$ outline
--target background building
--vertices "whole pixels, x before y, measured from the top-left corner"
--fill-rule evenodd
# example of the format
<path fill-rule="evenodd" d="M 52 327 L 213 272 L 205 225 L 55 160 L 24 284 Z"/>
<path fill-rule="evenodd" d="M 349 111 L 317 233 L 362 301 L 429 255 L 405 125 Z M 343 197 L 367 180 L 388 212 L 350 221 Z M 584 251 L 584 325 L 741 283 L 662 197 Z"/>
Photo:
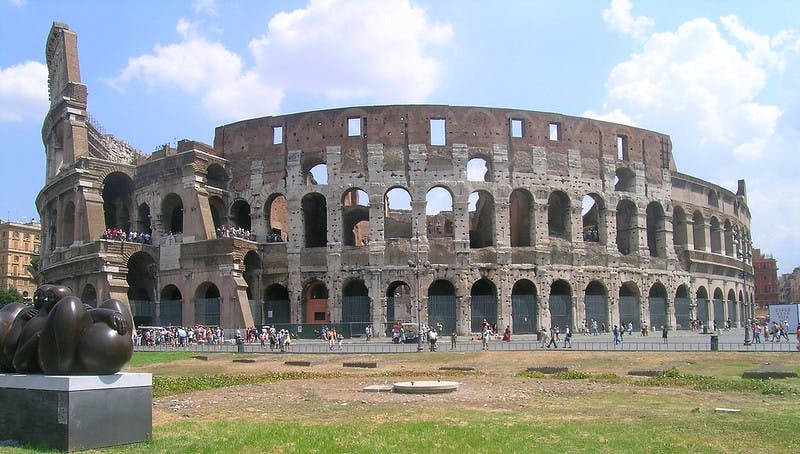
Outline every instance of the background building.
<path fill-rule="evenodd" d="M 800 302 L 800 267 L 796 267 L 793 271 L 794 272 L 781 275 L 780 280 L 780 302 L 785 303 Z"/>
<path fill-rule="evenodd" d="M 37 285 L 28 268 L 32 260 L 39 255 L 41 225 L 33 221 L 25 223 L 6 221 L 0 221 L 0 271 L 0 288 L 15 288 L 26 298 L 31 297 Z"/>
<path fill-rule="evenodd" d="M 762 309 L 771 304 L 778 304 L 780 300 L 780 289 L 778 284 L 777 269 L 777 262 L 770 254 L 762 255 L 759 249 L 754 249 L 752 258 L 754 274 L 755 302 L 758 308 Z"/>
<path fill-rule="evenodd" d="M 346 332 L 362 333 L 367 323 L 378 331 L 396 321 L 443 323 L 445 331 L 476 332 L 483 319 L 519 333 L 532 333 L 549 325 L 573 326 L 593 320 L 606 327 L 627 322 L 685 329 L 694 318 L 707 325 L 729 319 L 737 325 L 752 314 L 753 276 L 749 211 L 745 183 L 740 179 L 736 192 L 676 171 L 669 135 L 628 126 L 552 113 L 507 109 L 437 105 L 364 106 L 249 119 L 216 128 L 213 146 L 185 139 L 145 156 L 113 136 L 101 134 L 88 119 L 86 86 L 80 80 L 76 35 L 65 24 L 53 24 L 47 46 L 51 106 L 42 128 L 47 160 L 46 182 L 35 202 L 42 218 L 43 246 L 41 272 L 45 281 L 67 285 L 87 303 L 111 297 L 130 303 L 137 324 L 220 325 L 227 328 L 268 324 L 288 325 L 308 336 L 319 323 L 336 323 Z"/>

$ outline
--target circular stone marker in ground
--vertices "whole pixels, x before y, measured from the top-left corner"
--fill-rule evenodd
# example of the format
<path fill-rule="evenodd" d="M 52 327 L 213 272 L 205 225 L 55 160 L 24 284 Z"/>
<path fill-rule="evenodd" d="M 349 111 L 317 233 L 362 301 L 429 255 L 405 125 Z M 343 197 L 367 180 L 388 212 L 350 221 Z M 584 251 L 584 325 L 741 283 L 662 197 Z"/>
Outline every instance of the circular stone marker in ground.
<path fill-rule="evenodd" d="M 393 385 L 393 391 L 397 393 L 414 394 L 427 394 L 448 393 L 456 391 L 460 384 L 459 382 L 445 381 L 412 381 L 408 382 L 398 382 Z"/>
<path fill-rule="evenodd" d="M 364 393 L 365 392 L 392 392 L 394 388 L 390 385 L 370 385 L 363 388 Z"/>

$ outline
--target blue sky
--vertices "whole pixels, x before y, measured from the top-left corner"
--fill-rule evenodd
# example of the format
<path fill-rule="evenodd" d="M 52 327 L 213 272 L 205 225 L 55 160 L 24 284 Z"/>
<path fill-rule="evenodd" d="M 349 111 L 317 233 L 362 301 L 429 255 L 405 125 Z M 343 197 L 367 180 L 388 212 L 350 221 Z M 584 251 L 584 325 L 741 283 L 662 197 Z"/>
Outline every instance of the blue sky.
<path fill-rule="evenodd" d="M 631 124 L 671 135 L 678 170 L 735 191 L 737 179 L 746 179 L 755 247 L 777 258 L 781 273 L 800 265 L 800 165 L 796 159 L 800 130 L 800 3 L 792 1 L 504 1 L 268 1 L 117 1 L 113 2 L 0 0 L 0 153 L 5 164 L 0 169 L 0 218 L 16 220 L 39 218 L 33 203 L 45 176 L 41 126 L 48 104 L 43 50 L 52 21 L 67 23 L 78 35 L 82 79 L 89 89 L 89 110 L 105 130 L 146 153 L 184 138 L 211 143 L 215 127 L 238 119 L 352 105 L 420 103 L 506 107 L 592 117 Z"/>

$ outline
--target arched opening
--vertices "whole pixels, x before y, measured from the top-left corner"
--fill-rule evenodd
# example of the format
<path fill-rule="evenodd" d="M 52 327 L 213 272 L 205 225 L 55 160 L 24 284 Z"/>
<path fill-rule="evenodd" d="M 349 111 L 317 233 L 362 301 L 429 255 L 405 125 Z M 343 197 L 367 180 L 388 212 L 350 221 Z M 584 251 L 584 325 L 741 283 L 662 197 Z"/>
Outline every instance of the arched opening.
<path fill-rule="evenodd" d="M 568 326 L 573 328 L 572 313 L 572 302 L 571 287 L 567 281 L 563 280 L 557 280 L 551 285 L 549 303 L 551 318 L 551 326 L 557 326 L 563 329 Z"/>
<path fill-rule="evenodd" d="M 469 181 L 484 182 L 491 181 L 491 173 L 488 161 L 482 157 L 474 157 L 467 162 L 467 180 Z"/>
<path fill-rule="evenodd" d="M 428 316 L 428 320 L 434 324 L 442 324 L 444 333 L 449 333 L 456 329 L 456 301 L 455 288 L 451 282 L 439 279 L 433 282 L 428 289 L 428 308 L 429 312 Z"/>
<path fill-rule="evenodd" d="M 608 297 L 606 287 L 599 281 L 591 281 L 586 287 L 584 295 L 584 301 L 586 313 L 586 324 L 588 329 L 595 333 L 602 331 L 606 331 L 609 316 L 608 305 Z"/>
<path fill-rule="evenodd" d="M 708 326 L 709 320 L 709 304 L 708 293 L 705 287 L 700 286 L 696 292 L 696 319 L 704 326 Z"/>
<path fill-rule="evenodd" d="M 735 291 L 731 288 L 728 293 L 726 307 L 727 308 L 725 324 L 726 328 L 738 326 L 739 322 Z"/>
<path fill-rule="evenodd" d="M 64 209 L 63 216 L 63 236 L 61 245 L 66 246 L 70 246 L 74 242 L 75 226 L 75 207 L 74 203 L 70 201 L 66 205 Z"/>
<path fill-rule="evenodd" d="M 481 332 L 483 322 L 485 321 L 491 325 L 496 327 L 497 319 L 497 294 L 496 287 L 493 282 L 486 278 L 482 278 L 474 283 L 471 290 L 471 301 L 470 305 L 471 313 L 471 332 Z"/>
<path fill-rule="evenodd" d="M 169 284 L 162 289 L 160 295 L 160 318 L 158 323 L 164 326 L 183 326 L 182 307 L 182 296 L 180 291 L 175 285 Z"/>
<path fill-rule="evenodd" d="M 534 238 L 534 207 L 533 198 L 530 192 L 524 189 L 516 189 L 510 194 L 509 205 L 510 239 L 511 247 L 530 247 L 533 243 L 532 238 Z"/>
<path fill-rule="evenodd" d="M 227 189 L 227 182 L 228 178 L 225 169 L 221 165 L 217 164 L 212 164 L 207 167 L 206 185 L 208 186 L 225 190 Z"/>
<path fill-rule="evenodd" d="M 227 231 L 227 224 L 226 207 L 224 202 L 219 196 L 211 196 L 208 200 L 213 224 L 218 237 L 224 237 L 224 232 Z"/>
<path fill-rule="evenodd" d="M 119 172 L 112 172 L 104 179 L 102 193 L 103 201 L 104 217 L 106 229 L 119 229 L 126 232 L 131 231 L 131 224 L 130 215 L 133 205 L 132 201 L 133 185 L 131 178 L 126 174 Z"/>
<path fill-rule="evenodd" d="M 548 197 L 548 233 L 550 237 L 559 238 L 566 240 L 570 240 L 570 204 L 569 197 L 563 192 L 559 191 L 555 191 Z"/>
<path fill-rule="evenodd" d="M 665 326 L 668 327 L 667 304 L 667 292 L 665 287 L 659 282 L 657 282 L 650 287 L 648 299 L 650 318 L 650 326 L 652 330 L 660 329 Z"/>
<path fill-rule="evenodd" d="M 638 288 L 634 282 L 624 282 L 619 291 L 619 295 L 620 305 L 619 309 L 620 313 L 620 326 L 627 328 L 631 323 L 631 326 L 635 327 L 639 326 L 641 322 L 640 312 L 640 293 Z"/>
<path fill-rule="evenodd" d="M 616 170 L 616 174 L 615 191 L 630 192 L 635 192 L 635 174 L 628 168 L 623 167 Z"/>
<path fill-rule="evenodd" d="M 330 323 L 330 316 L 328 306 L 328 288 L 322 281 L 316 280 L 312 280 L 306 287 L 304 291 L 303 318 L 306 323 L 317 324 Z"/>
<path fill-rule="evenodd" d="M 582 200 L 582 220 L 583 238 L 584 242 L 598 243 L 605 244 L 605 210 L 602 198 L 596 194 L 586 194 Z M 601 230 L 603 234 L 601 240 Z"/>
<path fill-rule="evenodd" d="M 391 238 L 412 238 L 412 217 L 411 198 L 410 194 L 406 189 L 399 187 L 390 188 L 385 194 L 384 199 L 384 237 L 388 239 Z"/>
<path fill-rule="evenodd" d="M 646 219 L 648 248 L 651 257 L 666 257 L 666 233 L 665 216 L 663 208 L 661 204 L 657 202 L 652 202 L 648 204 L 646 211 Z"/>
<path fill-rule="evenodd" d="M 495 210 L 493 197 L 486 191 L 481 190 L 470 193 L 468 206 L 469 218 L 469 235 L 471 248 L 482 248 L 494 245 L 495 232 L 494 225 L 494 216 Z"/>
<path fill-rule="evenodd" d="M 734 241 L 733 228 L 730 220 L 726 220 L 724 224 L 724 247 L 726 256 L 734 256 L 735 251 L 734 246 Z"/>
<path fill-rule="evenodd" d="M 387 319 L 388 324 L 387 328 L 389 328 L 396 322 L 412 322 L 412 316 L 413 304 L 410 286 L 406 282 L 400 281 L 394 281 L 389 286 L 386 293 L 387 301 Z"/>
<path fill-rule="evenodd" d="M 675 253 L 680 257 L 683 251 L 686 250 L 688 243 L 688 227 L 689 225 L 687 221 L 685 211 L 680 206 L 675 206 L 673 209 L 673 242 Z"/>
<path fill-rule="evenodd" d="M 251 209 L 249 203 L 241 199 L 234 202 L 231 208 L 231 212 L 230 221 L 236 232 L 240 232 L 234 236 L 249 240 L 249 236 L 251 228 Z"/>
<path fill-rule="evenodd" d="M 243 260 L 244 266 L 243 278 L 247 284 L 246 292 L 250 309 L 255 325 L 262 325 L 264 321 L 263 303 L 257 299 L 260 292 L 260 288 L 262 269 L 262 262 L 259 254 L 255 251 L 248 251 L 245 255 Z"/>
<path fill-rule="evenodd" d="M 288 207 L 286 197 L 281 194 L 271 196 L 265 207 L 265 212 L 268 229 L 266 242 L 284 242 L 288 241 Z"/>
<path fill-rule="evenodd" d="M 357 188 L 351 188 L 344 193 L 342 197 L 342 225 L 343 245 L 348 246 L 368 246 L 370 235 L 369 199 L 366 192 Z"/>
<path fill-rule="evenodd" d="M 634 202 L 624 199 L 619 201 L 617 206 L 616 221 L 617 229 L 616 240 L 618 251 L 623 255 L 628 255 L 635 252 L 638 246 L 637 211 Z"/>
<path fill-rule="evenodd" d="M 83 303 L 93 307 L 97 307 L 97 294 L 96 290 L 94 286 L 90 284 L 86 284 L 82 290 L 80 298 Z"/>
<path fill-rule="evenodd" d="M 449 190 L 441 186 L 437 186 L 430 189 L 426 194 L 426 228 L 428 237 L 454 237 L 453 218 L 453 197 Z"/>
<path fill-rule="evenodd" d="M 197 289 L 195 296 L 195 324 L 200 324 L 204 326 L 220 326 L 220 313 L 221 305 L 220 292 L 217 286 L 210 282 L 203 282 Z"/>
<path fill-rule="evenodd" d="M 722 230 L 719 222 L 716 217 L 711 217 L 710 222 L 709 228 L 710 246 L 712 253 L 721 253 L 722 249 Z"/>
<path fill-rule="evenodd" d="M 305 248 L 324 247 L 327 245 L 327 209 L 325 197 L 318 193 L 311 193 L 306 195 L 302 198 L 301 205 L 303 217 L 305 236 Z"/>
<path fill-rule="evenodd" d="M 512 289 L 512 308 L 513 330 L 514 334 L 532 334 L 538 332 L 537 299 L 537 291 L 535 285 L 530 280 L 524 279 L 520 279 L 514 285 Z"/>
<path fill-rule="evenodd" d="M 155 325 L 158 321 L 156 316 L 155 297 L 157 290 L 157 282 L 156 278 L 157 266 L 154 259 L 148 254 L 144 252 L 136 252 L 129 257 L 127 264 L 128 271 L 126 278 L 128 286 L 127 295 L 135 325 Z"/>
<path fill-rule="evenodd" d="M 164 221 L 164 227 L 167 233 L 174 234 L 183 233 L 183 217 L 184 211 L 182 199 L 176 193 L 169 193 L 162 201 L 162 217 Z"/>
<path fill-rule="evenodd" d="M 326 163 L 318 163 L 320 164 L 313 165 L 306 174 L 306 183 L 308 186 L 317 185 L 328 185 L 328 169 Z"/>
<path fill-rule="evenodd" d="M 691 311 L 690 309 L 691 303 L 686 285 L 680 285 L 676 291 L 674 303 L 675 311 L 676 326 L 675 329 L 686 329 L 690 328 L 691 315 Z"/>
<path fill-rule="evenodd" d="M 152 234 L 152 222 L 150 208 L 148 204 L 142 203 L 138 207 L 136 228 L 137 232 L 147 236 L 144 238 L 149 238 Z M 149 241 L 143 241 L 141 242 L 149 243 Z"/>
<path fill-rule="evenodd" d="M 369 296 L 368 290 L 363 280 L 359 279 L 353 279 L 345 284 L 342 291 L 342 321 L 350 331 L 350 336 L 353 333 L 364 333 L 367 325 L 371 324 L 371 300 Z"/>
<path fill-rule="evenodd" d="M 280 284 L 272 284 L 265 289 L 264 296 L 264 314 L 265 322 L 271 326 L 279 324 L 287 324 L 291 322 L 290 301 L 288 291 L 286 287 Z"/>
<path fill-rule="evenodd" d="M 705 230 L 705 223 L 703 215 L 700 211 L 694 211 L 692 221 L 693 227 L 692 231 L 693 233 L 693 237 L 694 249 L 697 250 L 703 251 L 706 249 Z"/>
<path fill-rule="evenodd" d="M 721 288 L 717 287 L 714 292 L 713 297 L 713 315 L 710 317 L 713 329 L 722 328 L 725 318 L 725 304 L 723 291 Z"/>

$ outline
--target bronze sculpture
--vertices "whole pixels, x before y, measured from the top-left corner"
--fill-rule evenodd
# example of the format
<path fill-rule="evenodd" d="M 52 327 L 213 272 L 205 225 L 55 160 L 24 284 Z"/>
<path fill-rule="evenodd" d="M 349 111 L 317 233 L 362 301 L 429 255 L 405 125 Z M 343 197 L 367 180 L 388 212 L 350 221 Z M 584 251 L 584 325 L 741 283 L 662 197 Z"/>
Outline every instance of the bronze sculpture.
<path fill-rule="evenodd" d="M 133 323 L 130 311 L 118 300 L 107 300 L 96 308 L 83 304 L 79 298 L 72 296 L 68 287 L 53 285 L 42 285 L 34 292 L 33 307 L 18 303 L 12 303 L 0 309 L 0 370 L 21 373 L 42 373 L 50 375 L 97 375 L 117 373 L 130 359 L 133 352 L 133 343 L 131 335 Z"/>

